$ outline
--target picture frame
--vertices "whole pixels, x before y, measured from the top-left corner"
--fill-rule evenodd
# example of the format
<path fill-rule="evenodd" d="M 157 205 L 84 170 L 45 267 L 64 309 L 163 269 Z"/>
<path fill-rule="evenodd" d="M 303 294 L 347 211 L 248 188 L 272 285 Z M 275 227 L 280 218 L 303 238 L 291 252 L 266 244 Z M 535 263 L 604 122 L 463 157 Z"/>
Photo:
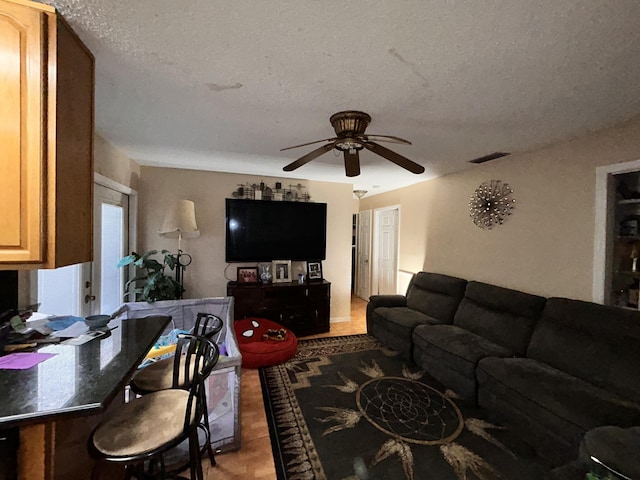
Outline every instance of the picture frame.
<path fill-rule="evenodd" d="M 258 267 L 237 267 L 237 284 L 254 284 L 259 282 L 259 278 Z"/>
<path fill-rule="evenodd" d="M 318 281 L 323 281 L 322 265 L 322 261 L 307 261 L 307 278 L 309 282 Z"/>
<path fill-rule="evenodd" d="M 272 260 L 272 276 L 273 274 L 272 283 L 280 283 L 291 282 L 291 260 Z"/>

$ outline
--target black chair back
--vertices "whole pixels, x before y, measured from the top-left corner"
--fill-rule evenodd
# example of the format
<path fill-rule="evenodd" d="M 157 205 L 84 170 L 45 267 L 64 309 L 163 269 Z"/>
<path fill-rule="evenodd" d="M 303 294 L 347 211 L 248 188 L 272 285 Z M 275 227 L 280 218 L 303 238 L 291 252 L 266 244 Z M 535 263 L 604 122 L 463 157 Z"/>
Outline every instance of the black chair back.
<path fill-rule="evenodd" d="M 204 337 L 210 339 L 221 331 L 223 327 L 223 320 L 219 317 L 213 314 L 207 313 L 198 313 L 193 333 L 195 335 Z"/>
<path fill-rule="evenodd" d="M 179 334 L 174 357 L 173 379 L 172 388 L 179 388 L 187 390 L 191 390 L 198 384 L 203 382 L 211 372 L 215 366 L 219 358 L 219 350 L 217 345 L 212 341 L 205 337 L 193 335 Z"/>
<path fill-rule="evenodd" d="M 178 338 L 174 359 L 173 380 L 173 388 L 189 390 L 189 398 L 184 427 L 186 433 L 194 422 L 198 422 L 202 418 L 207 407 L 204 402 L 205 381 L 215 366 L 219 358 L 219 350 L 216 344 L 208 338 L 197 336 L 180 334 Z"/>

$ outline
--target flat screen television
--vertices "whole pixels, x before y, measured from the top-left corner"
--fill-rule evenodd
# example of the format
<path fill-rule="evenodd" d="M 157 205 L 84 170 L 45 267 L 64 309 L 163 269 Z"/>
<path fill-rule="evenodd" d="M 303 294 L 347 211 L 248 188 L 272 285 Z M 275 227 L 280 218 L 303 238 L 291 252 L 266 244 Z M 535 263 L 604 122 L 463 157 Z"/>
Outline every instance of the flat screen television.
<path fill-rule="evenodd" d="M 226 262 L 268 262 L 279 259 L 300 261 L 309 260 L 326 260 L 326 219 L 327 205 L 323 203 L 226 199 L 225 256 Z"/>

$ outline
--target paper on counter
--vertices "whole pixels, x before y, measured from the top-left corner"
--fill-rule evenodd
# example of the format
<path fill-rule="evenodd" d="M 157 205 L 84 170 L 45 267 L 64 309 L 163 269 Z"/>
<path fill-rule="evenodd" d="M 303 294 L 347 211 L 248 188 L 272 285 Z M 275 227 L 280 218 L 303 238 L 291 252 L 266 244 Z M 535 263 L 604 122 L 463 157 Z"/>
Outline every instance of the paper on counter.
<path fill-rule="evenodd" d="M 87 325 L 82 321 L 77 321 L 68 327 L 62 330 L 54 331 L 51 335 L 52 337 L 69 338 L 73 338 L 78 337 L 88 331 Z"/>
<path fill-rule="evenodd" d="M 71 338 L 62 342 L 62 344 L 67 345 L 72 345 L 77 346 L 81 345 L 101 336 L 107 335 L 105 331 L 91 330 L 87 332 L 80 335 L 75 338 Z"/>
<path fill-rule="evenodd" d="M 21 370 L 28 369 L 56 355 L 55 354 L 47 353 L 39 353 L 37 352 L 27 353 L 21 352 L 23 353 L 13 353 L 0 357 L 0 369 Z"/>
<path fill-rule="evenodd" d="M 26 322 L 27 326 L 33 329 L 39 333 L 43 335 L 49 335 L 52 333 L 53 329 L 48 326 L 49 320 L 51 315 L 34 312 L 30 318 Z"/>

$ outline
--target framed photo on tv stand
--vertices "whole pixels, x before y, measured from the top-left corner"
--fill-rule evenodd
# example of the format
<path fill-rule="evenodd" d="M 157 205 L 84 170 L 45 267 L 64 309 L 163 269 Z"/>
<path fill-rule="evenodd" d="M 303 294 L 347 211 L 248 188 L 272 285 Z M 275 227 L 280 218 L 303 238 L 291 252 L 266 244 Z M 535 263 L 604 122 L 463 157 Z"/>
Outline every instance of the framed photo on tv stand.
<path fill-rule="evenodd" d="M 307 261 L 307 278 L 309 282 L 318 281 L 323 281 L 322 265 L 321 261 Z"/>
<path fill-rule="evenodd" d="M 272 260 L 272 271 L 273 276 L 272 283 L 280 283 L 291 282 L 291 260 Z"/>
<path fill-rule="evenodd" d="M 237 267 L 237 283 L 242 284 L 253 284 L 259 282 L 258 267 Z"/>

